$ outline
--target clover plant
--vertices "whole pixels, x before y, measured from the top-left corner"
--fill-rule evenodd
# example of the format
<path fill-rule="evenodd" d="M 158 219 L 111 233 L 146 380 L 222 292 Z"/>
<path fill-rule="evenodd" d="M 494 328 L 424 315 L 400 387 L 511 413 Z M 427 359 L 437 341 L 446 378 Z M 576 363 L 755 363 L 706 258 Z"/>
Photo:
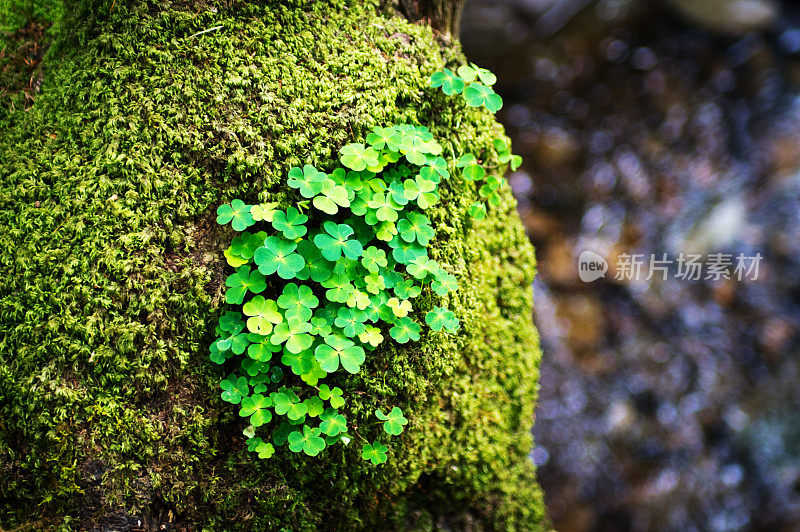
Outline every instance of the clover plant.
<path fill-rule="evenodd" d="M 491 89 L 498 78 L 488 70 L 479 67 L 473 63 L 458 67 L 457 74 L 446 68 L 433 74 L 430 79 L 430 87 L 440 87 L 447 96 L 461 94 L 466 104 L 471 107 L 483 106 L 495 114 L 502 106 L 502 98 Z M 474 219 L 482 219 L 486 217 L 487 211 L 486 205 L 493 206 L 499 205 L 501 198 L 499 191 L 505 184 L 505 179 L 491 174 L 487 179 L 485 169 L 474 155 L 469 153 L 461 156 L 456 164 L 465 180 L 478 183 L 478 193 L 481 199 L 470 206 L 468 212 Z M 493 146 L 500 164 L 508 164 L 514 171 L 520 166 L 522 161 L 520 156 L 512 154 L 504 139 L 494 139 Z"/>
<path fill-rule="evenodd" d="M 339 152 L 341 166 L 328 174 L 310 165 L 288 170 L 287 184 L 298 192 L 298 202 L 281 210 L 273 203 L 249 205 L 237 199 L 217 209 L 217 223 L 229 224 L 238 232 L 223 255 L 235 270 L 226 281 L 225 302 L 234 307 L 221 315 L 216 331 L 218 338 L 210 345 L 211 361 L 231 366 L 230 375 L 221 382 L 222 399 L 238 406 L 240 416 L 247 419 L 247 448 L 262 458 L 269 458 L 281 447 L 315 457 L 329 446 L 349 443 L 353 435 L 363 439 L 362 458 L 376 465 L 386 462 L 390 449 L 372 436 L 371 443 L 350 425 L 340 409 L 347 403 L 343 389 L 321 381 L 345 382 L 338 376 L 359 373 L 372 352 L 386 342 L 404 343 L 419 340 L 425 323 L 434 333 L 458 331 L 458 320 L 453 312 L 438 306 L 423 313 L 416 299 L 425 292 L 441 298 L 459 287 L 456 277 L 427 255 L 427 247 L 436 239 L 436 230 L 425 211 L 438 202 L 440 181 L 450 178 L 449 164 L 441 155 L 443 150 L 426 127 L 406 124 L 374 128 L 363 143 L 346 144 Z M 409 421 L 395 405 L 386 415 L 379 409 L 375 413 L 387 436 L 398 436 Z M 486 83 L 487 73 L 477 70 L 474 76 Z M 448 90 L 459 83 L 448 82 Z"/>

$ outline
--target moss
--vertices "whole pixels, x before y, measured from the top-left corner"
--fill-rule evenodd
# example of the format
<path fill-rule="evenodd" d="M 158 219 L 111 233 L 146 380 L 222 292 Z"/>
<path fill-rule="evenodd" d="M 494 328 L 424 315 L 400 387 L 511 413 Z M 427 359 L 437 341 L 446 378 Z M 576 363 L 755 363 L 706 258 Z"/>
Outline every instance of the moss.
<path fill-rule="evenodd" d="M 155 524 L 171 521 L 188 527 L 314 530 L 318 527 L 428 529 L 438 523 L 477 529 L 538 529 L 545 520 L 541 493 L 527 457 L 538 375 L 538 340 L 530 320 L 533 255 L 508 194 L 487 220 L 476 224 L 464 212 L 476 196 L 471 184 L 453 178 L 443 186 L 441 204 L 429 214 L 439 233 L 430 255 L 459 276 L 460 289 L 450 300 L 464 328 L 457 339 L 433 332 L 411 347 L 376 350 L 360 374 L 337 382 L 350 396 L 348 420 L 366 428 L 376 400 L 400 406 L 412 422 L 393 446 L 393 460 L 380 468 L 361 462 L 356 444 L 312 458 L 280 453 L 267 463 L 243 450 L 242 421 L 217 395 L 222 371 L 208 361 L 207 349 L 221 305 L 220 277 L 228 272 L 220 251 L 231 236 L 212 222 L 216 205 L 232 198 L 285 202 L 294 197 L 284 183 L 288 167 L 308 163 L 331 169 L 337 147 L 362 136 L 373 126 L 405 122 L 427 124 L 449 152 L 484 151 L 503 130 L 490 115 L 426 88 L 426 78 L 446 63 L 463 59 L 457 46 L 443 47 L 429 28 L 388 15 L 369 3 L 339 1 L 254 3 L 126 1 L 69 5 L 59 38 L 47 55 L 45 80 L 33 109 L 1 117 L 0 170 L 0 523 L 9 527 L 33 521 L 70 528 L 115 527 L 130 514 Z"/>

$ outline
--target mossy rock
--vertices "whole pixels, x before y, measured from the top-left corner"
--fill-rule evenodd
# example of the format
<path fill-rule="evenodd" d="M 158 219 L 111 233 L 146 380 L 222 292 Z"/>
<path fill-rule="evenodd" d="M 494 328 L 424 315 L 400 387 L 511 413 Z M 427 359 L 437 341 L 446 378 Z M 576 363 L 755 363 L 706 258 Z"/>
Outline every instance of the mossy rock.
<path fill-rule="evenodd" d="M 323 527 L 354 529 L 539 529 L 546 520 L 542 498 L 528 454 L 538 376 L 538 339 L 530 317 L 534 258 L 509 192 L 484 221 L 475 222 L 465 212 L 477 196 L 474 184 L 453 177 L 442 186 L 442 202 L 428 213 L 438 233 L 429 253 L 458 276 L 460 288 L 448 302 L 463 324 L 457 337 L 428 331 L 419 342 L 399 346 L 390 341 L 370 355 L 360 375 L 329 377 L 346 391 L 348 423 L 370 433 L 376 405 L 400 405 L 411 423 L 393 442 L 390 462 L 376 467 L 360 459 L 360 444 L 333 447 L 314 459 L 282 450 L 266 462 L 246 451 L 237 410 L 219 398 L 219 383 L 225 372 L 207 358 L 222 303 L 222 280 L 230 271 L 221 253 L 233 235 L 213 222 L 216 206 L 232 198 L 288 204 L 298 199 L 285 181 L 289 167 L 308 163 L 331 170 L 340 146 L 361 139 L 372 126 L 406 122 L 427 125 L 449 153 L 482 152 L 504 131 L 487 110 L 474 110 L 426 85 L 431 72 L 464 60 L 457 44 L 448 44 L 424 24 L 411 24 L 386 8 L 369 2 L 248 2 L 121 0 L 68 4 L 58 38 L 46 56 L 44 83 L 31 110 L 0 115 L 0 524 L 5 527 L 123 529 L 138 522 L 153 530 L 164 524 L 192 529 L 312 530 Z"/>

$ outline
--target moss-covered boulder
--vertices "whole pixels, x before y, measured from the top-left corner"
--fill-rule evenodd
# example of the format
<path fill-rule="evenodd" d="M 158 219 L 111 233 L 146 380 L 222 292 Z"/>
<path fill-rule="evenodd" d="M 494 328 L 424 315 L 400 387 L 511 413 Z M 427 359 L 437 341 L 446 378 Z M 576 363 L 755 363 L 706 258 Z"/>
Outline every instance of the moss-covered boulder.
<path fill-rule="evenodd" d="M 189 529 L 429 529 L 441 523 L 459 529 L 538 529 L 545 519 L 541 493 L 528 457 L 537 379 L 538 339 L 530 318 L 534 259 L 509 193 L 485 221 L 474 222 L 465 211 L 477 196 L 474 185 L 454 176 L 442 188 L 442 202 L 428 213 L 438 233 L 429 253 L 459 276 L 459 291 L 448 302 L 463 324 L 458 336 L 429 333 L 405 347 L 388 341 L 371 355 L 359 375 L 330 377 L 350 398 L 345 409 L 352 426 L 368 426 L 376 403 L 399 405 L 411 421 L 403 435 L 393 440 L 393 459 L 377 468 L 359 458 L 360 445 L 337 446 L 314 458 L 281 451 L 266 462 L 245 451 L 241 417 L 218 396 L 223 369 L 208 360 L 208 349 L 222 305 L 222 280 L 230 271 L 221 253 L 233 235 L 213 222 L 216 206 L 235 197 L 286 204 L 297 199 L 285 182 L 289 167 L 308 163 L 330 170 L 340 146 L 363 137 L 372 126 L 406 122 L 427 125 L 449 153 L 487 151 L 502 129 L 487 110 L 474 110 L 426 86 L 430 73 L 463 59 L 457 44 L 447 44 L 426 25 L 412 23 L 373 2 L 271 2 L 100 0 L 67 3 L 57 38 L 45 59 L 43 84 L 31 109 L 3 112 L 0 137 L 0 526 L 33 524 L 34 528 L 119 529 L 139 523 L 152 530 L 169 523 Z"/>

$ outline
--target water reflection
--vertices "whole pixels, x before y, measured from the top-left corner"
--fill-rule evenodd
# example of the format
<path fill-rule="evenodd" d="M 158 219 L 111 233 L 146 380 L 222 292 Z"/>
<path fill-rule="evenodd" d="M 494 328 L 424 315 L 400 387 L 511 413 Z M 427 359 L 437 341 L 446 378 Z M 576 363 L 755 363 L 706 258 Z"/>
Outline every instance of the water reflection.
<path fill-rule="evenodd" d="M 535 434 L 538 445 L 530 457 L 538 464 L 554 524 L 561 530 L 618 529 L 731 530 L 788 528 L 800 523 L 800 346 L 800 94 L 799 31 L 791 23 L 800 19 L 789 3 L 767 31 L 742 37 L 715 37 L 654 2 L 615 0 L 469 0 L 461 38 L 469 58 L 499 74 L 498 90 L 507 102 L 500 116 L 526 164 L 510 178 L 526 228 L 537 247 L 541 273 L 535 285 L 536 319 L 542 334 L 545 354 Z M 584 249 L 596 250 L 612 262 L 623 253 L 762 253 L 758 281 L 690 281 L 675 279 L 628 282 L 608 279 L 585 285 L 577 278 L 576 257 Z"/>

